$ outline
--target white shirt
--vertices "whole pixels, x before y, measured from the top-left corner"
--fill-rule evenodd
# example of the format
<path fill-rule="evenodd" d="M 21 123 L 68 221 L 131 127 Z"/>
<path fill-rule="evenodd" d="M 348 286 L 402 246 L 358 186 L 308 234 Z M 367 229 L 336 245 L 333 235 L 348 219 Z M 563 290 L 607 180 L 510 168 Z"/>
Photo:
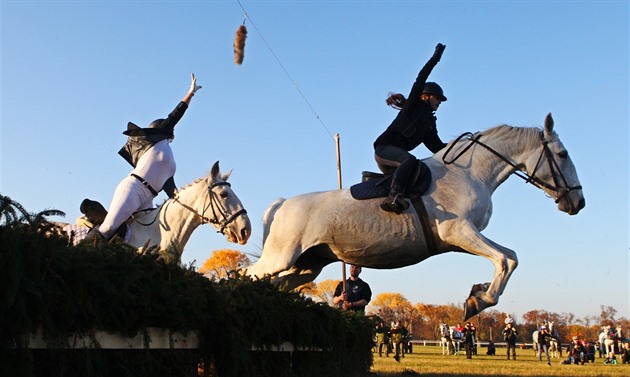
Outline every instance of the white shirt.
<path fill-rule="evenodd" d="M 171 149 L 169 140 L 161 140 L 143 154 L 139 160 L 136 167 L 132 173 L 144 178 L 156 191 L 160 191 L 166 181 L 176 173 L 176 165 L 173 153 Z"/>

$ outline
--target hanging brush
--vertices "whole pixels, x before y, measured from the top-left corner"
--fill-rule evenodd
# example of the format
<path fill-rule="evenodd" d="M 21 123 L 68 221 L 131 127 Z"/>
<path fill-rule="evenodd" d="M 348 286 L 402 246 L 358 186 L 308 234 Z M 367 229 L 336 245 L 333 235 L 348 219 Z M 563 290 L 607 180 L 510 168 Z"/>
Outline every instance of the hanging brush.
<path fill-rule="evenodd" d="M 247 29 L 244 24 L 246 20 L 244 20 L 242 25 L 237 29 L 235 38 L 234 43 L 234 61 L 236 65 L 241 65 L 244 59 L 244 55 L 245 41 L 247 37 Z"/>

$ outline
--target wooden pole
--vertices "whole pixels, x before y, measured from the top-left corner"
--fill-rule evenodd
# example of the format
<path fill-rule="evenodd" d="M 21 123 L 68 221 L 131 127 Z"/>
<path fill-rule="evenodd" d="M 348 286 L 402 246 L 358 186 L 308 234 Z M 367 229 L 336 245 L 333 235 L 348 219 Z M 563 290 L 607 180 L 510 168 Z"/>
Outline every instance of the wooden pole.
<path fill-rule="evenodd" d="M 338 132 L 335 136 L 336 149 L 337 163 L 338 188 L 338 189 L 342 190 L 341 164 L 340 151 L 340 137 Z M 342 280 L 343 292 L 346 293 L 346 266 L 344 261 L 342 261 Z"/>

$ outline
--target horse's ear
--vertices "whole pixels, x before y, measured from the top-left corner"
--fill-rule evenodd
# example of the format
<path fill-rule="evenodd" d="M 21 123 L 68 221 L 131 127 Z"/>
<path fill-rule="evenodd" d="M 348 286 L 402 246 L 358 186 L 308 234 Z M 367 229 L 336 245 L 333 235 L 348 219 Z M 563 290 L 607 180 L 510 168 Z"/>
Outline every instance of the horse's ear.
<path fill-rule="evenodd" d="M 544 129 L 546 134 L 550 134 L 553 132 L 554 122 L 551 113 L 548 113 L 545 119 L 544 125 Z"/>
<path fill-rule="evenodd" d="M 219 177 L 220 169 L 219 165 L 219 161 L 216 161 L 212 166 L 210 175 L 213 180 L 215 180 Z"/>
<path fill-rule="evenodd" d="M 233 170 L 232 168 L 231 170 L 222 177 L 223 181 L 227 181 L 231 174 L 232 174 Z"/>

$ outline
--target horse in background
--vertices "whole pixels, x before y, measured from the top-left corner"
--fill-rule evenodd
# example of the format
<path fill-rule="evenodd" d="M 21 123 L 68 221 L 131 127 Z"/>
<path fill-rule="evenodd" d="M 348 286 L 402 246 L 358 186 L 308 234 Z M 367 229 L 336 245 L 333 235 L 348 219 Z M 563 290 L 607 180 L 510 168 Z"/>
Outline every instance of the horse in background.
<path fill-rule="evenodd" d="M 450 332 L 451 340 L 455 356 L 456 355 L 458 355 L 461 348 L 461 345 L 463 337 L 463 333 L 457 330 L 457 327 L 453 326 L 450 327 Z"/>
<path fill-rule="evenodd" d="M 555 358 L 562 357 L 562 350 L 558 331 L 554 327 L 554 322 L 552 321 L 550 322 L 545 322 L 538 328 L 541 329 L 544 327 L 546 327 L 551 337 L 550 343 L 548 349 L 550 356 Z M 532 333 L 532 347 L 536 356 L 540 347 L 539 336 L 540 330 L 537 330 Z"/>
<path fill-rule="evenodd" d="M 454 345 L 452 340 L 450 326 L 445 323 L 440 323 L 439 329 L 440 331 L 442 351 L 442 355 L 449 355 L 454 354 Z"/>
<path fill-rule="evenodd" d="M 458 355 L 461 348 L 461 343 L 463 335 L 455 326 L 450 326 L 445 323 L 440 323 L 440 330 L 442 350 L 442 355 Z"/>
<path fill-rule="evenodd" d="M 615 343 L 616 345 L 615 333 L 610 325 L 602 326 L 602 333 L 600 333 L 600 338 L 602 337 L 601 334 L 603 334 L 603 341 L 606 357 L 608 358 L 615 354 Z"/>
<path fill-rule="evenodd" d="M 552 337 L 550 341 L 549 350 L 551 357 L 556 358 L 562 358 L 562 348 L 559 334 L 557 330 L 554 326 L 554 322 L 548 322 L 548 330 Z"/>

